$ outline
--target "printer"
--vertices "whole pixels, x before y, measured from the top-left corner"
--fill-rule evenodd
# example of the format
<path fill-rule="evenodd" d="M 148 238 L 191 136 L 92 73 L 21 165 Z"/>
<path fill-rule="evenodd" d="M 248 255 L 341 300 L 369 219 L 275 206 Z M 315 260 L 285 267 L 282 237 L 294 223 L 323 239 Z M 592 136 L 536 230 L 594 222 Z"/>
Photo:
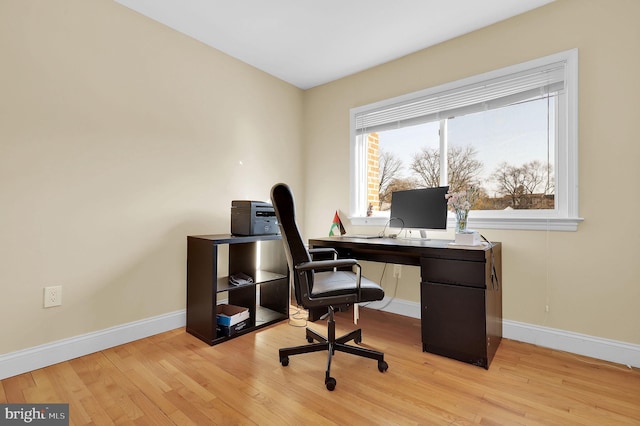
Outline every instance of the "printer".
<path fill-rule="evenodd" d="M 259 201 L 237 200 L 233 200 L 231 207 L 231 233 L 234 235 L 243 236 L 266 235 L 272 235 L 280 233 L 278 224 L 273 206 L 271 204 Z"/>

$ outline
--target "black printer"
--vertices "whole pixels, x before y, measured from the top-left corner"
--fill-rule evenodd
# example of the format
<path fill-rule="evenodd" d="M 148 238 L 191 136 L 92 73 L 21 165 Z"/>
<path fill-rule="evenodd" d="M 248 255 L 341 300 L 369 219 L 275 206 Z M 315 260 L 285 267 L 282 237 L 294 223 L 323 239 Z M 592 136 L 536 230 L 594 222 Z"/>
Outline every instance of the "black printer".
<path fill-rule="evenodd" d="M 233 200 L 231 208 L 231 233 L 234 235 L 245 236 L 278 234 L 280 233 L 274 209 L 272 205 L 268 203 L 258 201 L 238 200 Z"/>

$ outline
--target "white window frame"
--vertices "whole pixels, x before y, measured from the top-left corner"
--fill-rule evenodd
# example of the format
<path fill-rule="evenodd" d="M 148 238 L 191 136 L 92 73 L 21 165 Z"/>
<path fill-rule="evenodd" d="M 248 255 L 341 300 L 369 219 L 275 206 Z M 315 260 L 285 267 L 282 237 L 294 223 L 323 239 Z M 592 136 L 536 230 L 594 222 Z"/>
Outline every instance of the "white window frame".
<path fill-rule="evenodd" d="M 350 153 L 351 157 L 350 184 L 350 220 L 353 225 L 367 225 L 384 226 L 388 220 L 388 212 L 376 212 L 373 216 L 367 217 L 364 203 L 367 185 L 366 144 L 363 137 L 358 137 L 356 129 L 356 116 L 361 114 L 388 106 L 406 103 L 428 96 L 516 73 L 563 61 L 565 62 L 565 86 L 566 96 L 559 102 L 557 110 L 558 121 L 555 149 L 555 209 L 498 211 L 494 210 L 472 210 L 469 215 L 469 224 L 470 228 L 568 231 L 576 231 L 579 223 L 583 221 L 578 214 L 578 50 L 573 49 L 438 86 L 359 107 L 350 109 Z M 454 226 L 454 218 L 450 213 L 448 226 Z"/>

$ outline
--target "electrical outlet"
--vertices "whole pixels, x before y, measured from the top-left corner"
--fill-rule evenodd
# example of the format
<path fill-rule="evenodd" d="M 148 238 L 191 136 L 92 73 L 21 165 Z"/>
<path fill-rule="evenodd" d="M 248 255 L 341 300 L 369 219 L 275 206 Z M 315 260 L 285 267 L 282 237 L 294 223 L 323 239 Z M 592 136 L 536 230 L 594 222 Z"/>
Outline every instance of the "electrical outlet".
<path fill-rule="evenodd" d="M 393 276 L 395 278 L 401 278 L 401 265 L 396 265 L 398 264 L 394 265 Z"/>
<path fill-rule="evenodd" d="M 62 304 L 62 286 L 51 286 L 44 288 L 44 307 L 46 308 L 50 307 L 59 306 Z"/>

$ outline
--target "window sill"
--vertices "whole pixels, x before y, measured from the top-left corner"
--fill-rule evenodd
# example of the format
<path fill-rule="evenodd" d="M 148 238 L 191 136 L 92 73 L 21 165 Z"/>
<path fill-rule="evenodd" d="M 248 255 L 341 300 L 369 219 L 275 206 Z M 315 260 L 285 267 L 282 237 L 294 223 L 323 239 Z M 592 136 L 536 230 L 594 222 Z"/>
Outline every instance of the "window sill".
<path fill-rule="evenodd" d="M 549 218 L 535 217 L 491 218 L 487 217 L 481 218 L 476 218 L 470 217 L 468 227 L 471 229 L 495 229 L 518 230 L 570 231 L 577 231 L 579 223 L 583 222 L 584 218 Z M 357 226 L 373 226 L 384 227 L 388 221 L 388 217 L 378 216 L 370 217 L 350 217 L 351 224 Z M 448 228 L 455 228 L 455 218 L 449 217 L 447 223 Z"/>

